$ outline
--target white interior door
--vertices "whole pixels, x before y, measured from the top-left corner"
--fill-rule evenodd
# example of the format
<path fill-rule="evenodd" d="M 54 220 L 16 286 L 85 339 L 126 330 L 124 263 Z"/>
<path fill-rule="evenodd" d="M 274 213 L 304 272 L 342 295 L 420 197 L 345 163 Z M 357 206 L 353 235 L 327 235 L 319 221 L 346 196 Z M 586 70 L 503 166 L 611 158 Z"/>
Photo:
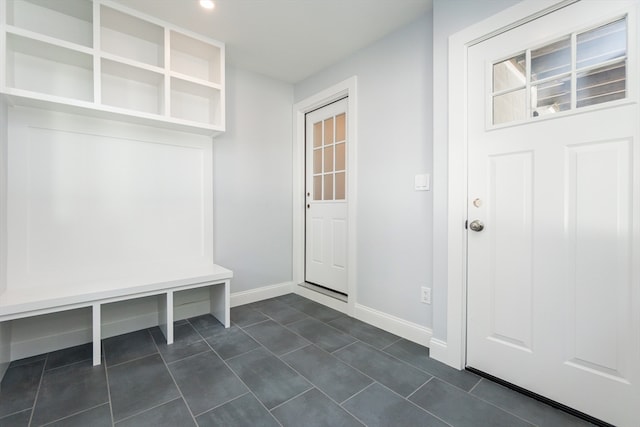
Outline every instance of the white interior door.
<path fill-rule="evenodd" d="M 347 99 L 346 98 L 307 114 L 306 119 L 306 255 L 305 280 L 341 293 L 347 294 L 347 211 L 348 207 L 347 192 Z"/>
<path fill-rule="evenodd" d="M 467 365 L 618 426 L 639 426 L 640 420 L 640 160 L 638 92 L 637 19 L 638 1 L 581 1 L 469 48 L 468 65 L 468 212 Z"/>

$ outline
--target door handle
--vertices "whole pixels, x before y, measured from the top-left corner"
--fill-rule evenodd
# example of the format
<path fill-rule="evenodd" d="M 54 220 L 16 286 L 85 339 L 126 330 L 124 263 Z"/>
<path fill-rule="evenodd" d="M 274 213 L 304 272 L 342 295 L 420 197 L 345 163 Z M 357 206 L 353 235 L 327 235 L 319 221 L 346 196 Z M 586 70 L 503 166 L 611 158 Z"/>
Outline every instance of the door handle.
<path fill-rule="evenodd" d="M 484 229 L 484 225 L 481 221 L 477 220 L 473 220 L 469 225 L 469 228 L 473 231 L 478 232 L 482 231 Z"/>

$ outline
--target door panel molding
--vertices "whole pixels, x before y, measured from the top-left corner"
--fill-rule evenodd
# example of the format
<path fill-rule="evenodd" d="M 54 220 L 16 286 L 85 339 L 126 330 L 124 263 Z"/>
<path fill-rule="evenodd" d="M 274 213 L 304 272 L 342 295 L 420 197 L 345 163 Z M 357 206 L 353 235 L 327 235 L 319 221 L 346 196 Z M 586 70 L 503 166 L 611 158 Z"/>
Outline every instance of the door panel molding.
<path fill-rule="evenodd" d="M 355 304 L 357 300 L 357 292 L 356 288 L 357 278 L 357 224 L 356 220 L 357 202 L 357 131 L 358 127 L 357 114 L 357 77 L 353 76 L 299 102 L 294 105 L 293 112 L 294 134 L 293 147 L 293 192 L 292 196 L 293 206 L 293 226 L 292 277 L 294 284 L 304 283 L 305 243 L 305 212 L 306 208 L 305 199 L 305 115 L 308 113 L 345 97 L 349 98 L 347 115 L 349 122 L 347 139 L 349 142 L 347 148 L 347 157 L 349 164 L 347 168 L 347 198 L 349 205 L 347 220 L 349 225 L 347 229 L 347 252 L 348 266 L 347 285 L 348 291 L 347 314 L 351 316 L 355 315 Z M 305 291 L 305 296 L 314 299 L 314 293 Z M 324 301 L 323 295 L 318 294 L 318 300 Z"/>

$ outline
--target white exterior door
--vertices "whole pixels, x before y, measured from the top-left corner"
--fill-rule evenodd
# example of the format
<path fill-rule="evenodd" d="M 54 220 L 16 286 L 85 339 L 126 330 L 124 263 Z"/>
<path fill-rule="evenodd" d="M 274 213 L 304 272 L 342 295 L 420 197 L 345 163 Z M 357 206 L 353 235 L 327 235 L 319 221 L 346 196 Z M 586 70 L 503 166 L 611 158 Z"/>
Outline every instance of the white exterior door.
<path fill-rule="evenodd" d="M 468 202 L 467 365 L 613 424 L 638 427 L 640 420 L 640 160 L 638 92 L 638 1 L 581 1 L 468 48 Z"/>
<path fill-rule="evenodd" d="M 305 281 L 316 284 L 347 295 L 347 215 L 348 211 L 347 188 L 347 99 L 345 98 L 307 114 L 306 119 L 306 253 Z"/>

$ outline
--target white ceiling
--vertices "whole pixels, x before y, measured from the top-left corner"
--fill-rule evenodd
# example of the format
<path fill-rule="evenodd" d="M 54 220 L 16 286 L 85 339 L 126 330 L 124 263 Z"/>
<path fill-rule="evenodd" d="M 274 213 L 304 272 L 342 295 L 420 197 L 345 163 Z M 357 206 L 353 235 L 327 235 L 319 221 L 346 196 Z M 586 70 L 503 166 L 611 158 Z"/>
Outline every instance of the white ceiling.
<path fill-rule="evenodd" d="M 120 3 L 179 26 L 226 43 L 227 61 L 232 65 L 267 75 L 285 82 L 295 83 L 323 69 L 363 47 L 414 20 L 432 8 L 432 0 L 215 0 L 216 8 L 210 12 L 199 6 L 198 0 L 116 0 Z"/>

